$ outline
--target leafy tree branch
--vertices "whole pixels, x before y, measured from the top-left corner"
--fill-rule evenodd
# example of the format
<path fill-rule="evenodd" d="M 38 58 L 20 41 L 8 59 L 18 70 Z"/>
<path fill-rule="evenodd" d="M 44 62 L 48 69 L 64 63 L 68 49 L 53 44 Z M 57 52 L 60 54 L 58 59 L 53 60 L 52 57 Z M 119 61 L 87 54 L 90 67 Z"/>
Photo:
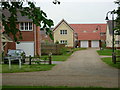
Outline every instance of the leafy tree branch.
<path fill-rule="evenodd" d="M 36 5 L 32 2 L 27 2 L 28 6 L 29 7 L 23 7 L 23 2 L 1 2 L 1 5 L 3 10 L 7 9 L 9 11 L 10 15 L 9 17 L 5 17 L 7 16 L 3 14 L 5 13 L 2 13 L 2 23 L 4 27 L 5 31 L 5 33 L 9 35 L 12 34 L 14 38 L 14 42 L 15 40 L 16 42 L 20 39 L 22 39 L 22 35 L 21 31 L 15 26 L 18 24 L 18 18 L 17 14 L 18 10 L 20 12 L 22 16 L 26 16 L 30 19 L 32 19 L 33 23 L 36 24 L 36 25 L 41 27 L 42 30 L 43 28 L 46 32 L 46 34 L 48 34 L 51 38 L 52 39 L 53 39 L 52 35 L 52 31 L 50 30 L 51 26 L 53 26 L 54 25 L 52 20 L 51 19 L 47 19 L 47 16 L 45 12 L 39 8 L 35 6 Z"/>
<path fill-rule="evenodd" d="M 116 19 L 115 22 L 116 20 L 116 25 L 115 29 L 118 34 L 120 35 L 120 0 L 115 1 L 115 4 L 118 4 L 118 7 L 116 11 L 115 12 L 117 15 Z"/>

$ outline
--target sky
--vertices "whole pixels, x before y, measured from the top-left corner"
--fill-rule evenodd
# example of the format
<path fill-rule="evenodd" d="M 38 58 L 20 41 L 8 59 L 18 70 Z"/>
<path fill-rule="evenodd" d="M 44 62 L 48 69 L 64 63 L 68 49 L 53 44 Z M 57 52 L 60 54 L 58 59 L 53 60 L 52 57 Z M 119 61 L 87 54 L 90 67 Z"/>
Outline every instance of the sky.
<path fill-rule="evenodd" d="M 36 2 L 36 6 L 41 8 L 44 12 L 46 12 L 47 15 L 50 20 L 51 18 L 54 22 L 54 25 L 56 25 L 63 19 L 64 19 L 70 24 L 78 24 L 93 23 L 93 24 L 96 23 L 106 23 L 105 19 L 107 11 L 111 11 L 117 8 L 117 5 L 113 2 L 116 0 L 57 0 L 61 2 L 61 3 L 59 6 L 58 4 L 56 5 L 52 3 L 55 0 L 32 0 Z M 111 19 L 111 15 L 109 15 L 110 20 Z"/>

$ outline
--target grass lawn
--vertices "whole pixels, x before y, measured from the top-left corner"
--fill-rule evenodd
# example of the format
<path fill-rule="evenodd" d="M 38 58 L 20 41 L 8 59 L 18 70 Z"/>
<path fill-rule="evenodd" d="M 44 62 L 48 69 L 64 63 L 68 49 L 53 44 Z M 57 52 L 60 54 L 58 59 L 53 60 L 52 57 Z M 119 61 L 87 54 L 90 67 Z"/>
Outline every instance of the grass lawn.
<path fill-rule="evenodd" d="M 7 89 L 16 90 L 14 89 L 18 90 L 16 89 L 20 90 L 18 89 L 23 90 L 27 90 L 25 89 L 30 90 L 37 90 L 35 89 L 39 90 L 44 89 L 51 90 L 56 90 L 56 89 L 60 90 L 58 89 L 62 90 L 60 89 L 66 90 L 70 89 L 75 90 L 75 89 L 82 90 L 120 90 L 117 88 L 110 88 L 96 87 L 75 87 L 61 86 L 3 86 L 3 90 L 9 90 Z"/>
<path fill-rule="evenodd" d="M 19 67 L 17 64 L 13 64 L 12 67 L 11 71 L 10 69 L 9 71 L 9 66 L 10 65 L 6 64 L 1 65 L 0 63 L 0 66 L 2 66 L 2 71 L 1 69 L 2 73 L 10 73 L 23 72 L 27 72 L 40 71 L 44 71 L 51 70 L 53 66 L 55 66 L 55 64 L 53 65 L 45 65 L 47 64 L 43 65 L 45 64 L 41 65 L 43 64 L 39 65 L 38 64 L 28 65 L 22 65 L 22 67 L 20 70 Z M 0 71 L 0 73 L 1 73 L 1 72 Z"/>
<path fill-rule="evenodd" d="M 63 61 L 67 60 L 72 53 L 65 55 L 52 55 L 52 61 Z M 43 55 L 42 57 L 49 57 L 47 55 Z"/>
<path fill-rule="evenodd" d="M 87 49 L 85 48 L 76 48 L 72 49 L 68 49 L 68 51 L 72 50 L 73 52 L 66 52 L 64 54 L 60 55 L 52 55 L 52 61 L 64 61 L 68 59 L 71 55 L 72 53 L 76 51 L 83 50 Z M 49 56 L 47 55 L 42 55 L 42 58 L 47 57 Z"/>
<path fill-rule="evenodd" d="M 104 62 L 109 65 L 113 67 L 118 68 L 120 69 L 120 62 L 115 62 L 117 63 L 115 65 L 112 61 L 112 58 L 111 57 L 107 57 L 105 58 L 101 58 L 103 61 Z M 118 60 L 120 61 L 120 59 Z"/>
<path fill-rule="evenodd" d="M 101 55 L 111 56 L 112 54 L 112 49 L 106 49 L 104 50 L 97 50 L 98 54 Z"/>
<path fill-rule="evenodd" d="M 116 63 L 115 65 L 112 61 L 112 57 L 104 57 L 106 58 L 101 58 L 103 62 L 104 62 L 109 65 L 113 67 L 118 68 L 120 69 L 120 62 L 116 62 Z M 112 49 L 106 49 L 104 50 L 97 50 L 98 54 L 100 55 L 111 56 L 112 54 Z M 120 51 L 116 50 L 115 51 L 118 56 L 120 52 Z M 116 58 L 116 61 L 120 61 L 120 58 Z"/>
<path fill-rule="evenodd" d="M 102 50 L 97 50 L 97 51 L 99 55 L 112 56 L 112 49 L 106 49 Z M 119 55 L 120 53 L 120 49 L 119 51 L 117 50 L 114 51 Z"/>

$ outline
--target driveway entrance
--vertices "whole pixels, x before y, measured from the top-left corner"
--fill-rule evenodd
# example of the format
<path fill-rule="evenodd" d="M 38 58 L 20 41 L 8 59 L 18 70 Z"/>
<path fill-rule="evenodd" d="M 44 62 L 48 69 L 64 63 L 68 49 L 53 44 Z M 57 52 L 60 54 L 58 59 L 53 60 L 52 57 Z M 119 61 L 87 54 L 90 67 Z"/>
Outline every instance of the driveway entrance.
<path fill-rule="evenodd" d="M 96 52 L 96 49 L 86 49 L 88 50 L 84 50 L 78 51 L 72 54 L 70 58 L 66 61 L 59 64 L 55 66 L 52 70 L 48 71 L 31 72 L 17 73 L 4 73 L 3 76 L 3 85 L 15 85 L 19 86 L 23 85 L 30 86 L 66 86 L 87 87 L 91 86 L 96 87 L 118 87 L 118 69 L 108 66 L 108 65 L 101 61 L 99 56 Z"/>

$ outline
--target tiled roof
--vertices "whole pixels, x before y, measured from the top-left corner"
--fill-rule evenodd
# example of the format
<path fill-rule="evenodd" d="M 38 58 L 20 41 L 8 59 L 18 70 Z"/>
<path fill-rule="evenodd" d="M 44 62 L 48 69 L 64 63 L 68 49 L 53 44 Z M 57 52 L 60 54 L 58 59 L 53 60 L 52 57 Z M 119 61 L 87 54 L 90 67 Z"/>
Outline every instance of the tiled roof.
<path fill-rule="evenodd" d="M 30 19 L 26 16 L 22 16 L 20 12 L 18 10 L 17 12 L 17 16 L 18 22 L 32 22 L 32 19 Z M 3 9 L 5 10 L 2 10 L 2 12 L 7 18 L 10 17 L 10 13 L 7 9 Z"/>
<path fill-rule="evenodd" d="M 56 25 L 56 26 L 53 30 L 53 31 L 57 29 L 55 28 L 58 28 L 61 23 L 64 22 L 74 31 L 72 27 L 63 19 Z"/>
<path fill-rule="evenodd" d="M 75 33 L 78 33 L 78 40 L 100 40 L 100 29 L 101 29 L 101 32 L 106 33 L 106 24 L 69 24 L 74 29 Z M 98 30 L 95 29 L 98 27 Z M 100 25 L 98 26 L 98 25 Z"/>

